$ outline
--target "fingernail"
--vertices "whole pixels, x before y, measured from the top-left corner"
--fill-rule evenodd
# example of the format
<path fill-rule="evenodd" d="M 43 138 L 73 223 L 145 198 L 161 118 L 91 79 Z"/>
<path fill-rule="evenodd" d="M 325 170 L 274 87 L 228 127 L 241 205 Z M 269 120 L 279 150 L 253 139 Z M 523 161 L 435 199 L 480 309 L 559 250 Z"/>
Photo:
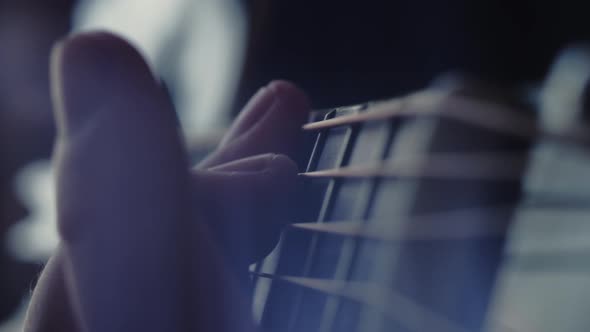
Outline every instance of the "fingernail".
<path fill-rule="evenodd" d="M 127 42 L 120 38 L 108 33 L 99 32 L 79 34 L 65 39 L 57 43 L 52 53 L 51 66 L 52 95 L 58 124 L 60 130 L 68 131 L 86 121 L 96 111 L 114 108 L 135 102 L 134 98 L 153 92 L 159 87 L 148 66 L 138 52 Z"/>

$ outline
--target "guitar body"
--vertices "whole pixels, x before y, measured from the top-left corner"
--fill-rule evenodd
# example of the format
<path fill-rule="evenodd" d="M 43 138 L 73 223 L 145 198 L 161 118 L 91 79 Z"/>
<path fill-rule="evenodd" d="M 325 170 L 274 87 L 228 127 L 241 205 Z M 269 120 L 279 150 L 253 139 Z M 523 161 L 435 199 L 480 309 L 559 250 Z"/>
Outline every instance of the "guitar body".
<path fill-rule="evenodd" d="M 297 332 L 310 331 L 551 331 L 527 322 L 543 312 L 532 309 L 522 310 L 523 315 L 514 315 L 505 308 L 515 308 L 511 302 L 531 304 L 523 299 L 510 300 L 526 281 L 517 271 L 548 268 L 551 255 L 559 254 L 561 247 L 547 248 L 539 253 L 535 245 L 527 244 L 524 251 L 518 249 L 522 242 L 539 240 L 547 234 L 531 238 L 530 232 L 550 230 L 557 223 L 572 223 L 581 229 L 586 205 L 575 206 L 574 214 L 558 202 L 583 200 L 590 188 L 583 186 L 560 188 L 559 162 L 569 160 L 570 169 L 578 171 L 588 164 L 582 129 L 572 127 L 583 112 L 581 92 L 574 93 L 565 102 L 556 88 L 547 83 L 533 103 L 507 103 L 500 98 L 482 97 L 461 89 L 435 88 L 397 99 L 316 112 L 304 129 L 315 143 L 309 154 L 305 178 L 306 212 L 284 231 L 279 244 L 266 259 L 252 268 L 254 287 L 254 314 L 265 331 Z M 572 63 L 559 60 L 547 82 L 559 81 Z M 571 105 L 570 122 L 551 120 L 558 105 Z M 576 50 L 563 53 L 562 59 L 590 59 L 587 54 Z M 589 70 L 580 72 L 581 84 L 585 84 Z M 524 299 L 537 289 L 532 287 L 522 294 Z M 543 110 L 540 117 L 531 108 Z M 530 224 L 541 219 L 542 226 Z M 548 176 L 555 176 L 551 182 L 543 179 Z"/>

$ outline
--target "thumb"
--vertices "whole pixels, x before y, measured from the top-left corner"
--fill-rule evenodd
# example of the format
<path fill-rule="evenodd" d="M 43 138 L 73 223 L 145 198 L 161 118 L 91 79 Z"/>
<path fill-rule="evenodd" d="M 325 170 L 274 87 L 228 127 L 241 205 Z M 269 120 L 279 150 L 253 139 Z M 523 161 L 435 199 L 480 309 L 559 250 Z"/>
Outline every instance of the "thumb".
<path fill-rule="evenodd" d="M 57 167 L 57 180 L 58 226 L 64 245 L 66 280 L 70 293 L 76 296 L 71 302 L 77 305 L 83 326 L 91 330 L 116 330 L 125 323 L 138 329 L 142 318 L 150 317 L 154 325 L 163 328 L 167 325 L 180 327 L 179 307 L 173 304 L 181 297 L 180 289 L 164 286 L 179 277 L 180 254 L 174 245 L 181 230 L 180 220 L 186 220 L 186 193 L 183 184 L 188 175 L 182 150 L 175 128 L 174 117 L 148 67 L 136 50 L 121 39 L 102 33 L 76 35 L 57 45 L 52 56 L 52 91 L 58 131 L 58 140 L 54 157 Z M 162 308 L 157 303 L 163 301 L 175 309 Z M 160 269 L 171 271 L 171 277 L 165 277 Z M 162 319 L 152 318 L 163 309 Z"/>
<path fill-rule="evenodd" d="M 85 331 L 135 330 L 140 331 L 184 330 L 206 328 L 223 331 L 227 326 L 222 310 L 231 301 L 220 294 L 223 290 L 229 292 L 221 264 L 203 226 L 199 223 L 189 226 L 189 168 L 176 127 L 175 114 L 165 95 L 138 52 L 124 40 L 105 33 L 76 35 L 57 46 L 52 57 L 52 91 L 59 134 L 55 156 L 57 166 L 58 224 L 63 243 L 67 288 Z M 195 273 L 209 270 L 206 275 Z M 194 235 L 191 241 L 186 237 Z"/>
<path fill-rule="evenodd" d="M 201 170 L 197 169 L 193 171 L 193 180 L 196 196 L 195 206 L 206 207 L 198 212 L 206 215 L 205 219 L 210 223 L 210 227 L 221 241 L 231 257 L 243 262 L 250 263 L 263 257 L 275 246 L 281 229 L 287 222 L 291 221 L 296 205 L 296 193 L 298 189 L 297 168 L 294 162 L 284 155 L 270 154 L 265 154 L 246 158 L 217 166 L 208 170 Z"/>

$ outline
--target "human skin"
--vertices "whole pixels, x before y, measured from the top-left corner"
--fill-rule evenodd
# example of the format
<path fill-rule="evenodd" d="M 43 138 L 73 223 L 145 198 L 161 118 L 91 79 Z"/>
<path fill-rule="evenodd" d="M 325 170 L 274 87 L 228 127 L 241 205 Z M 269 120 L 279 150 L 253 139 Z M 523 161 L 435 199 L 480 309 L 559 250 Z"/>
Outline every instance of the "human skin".
<path fill-rule="evenodd" d="M 236 271 L 245 273 L 248 264 L 268 252 L 291 211 L 290 196 L 297 191 L 296 167 L 292 160 L 300 149 L 300 128 L 308 116 L 308 105 L 305 94 L 288 82 L 275 81 L 259 91 L 244 108 L 216 150 L 195 168 L 189 164 L 179 133 L 173 107 L 162 88 L 138 52 L 124 40 L 107 33 L 100 32 L 76 35 L 63 40 L 55 47 L 51 62 L 51 88 L 58 133 L 53 161 L 57 171 L 57 204 L 60 245 L 44 269 L 36 286 L 27 315 L 25 331 L 247 331 L 256 329 L 250 318 L 249 302 L 238 286 Z"/>

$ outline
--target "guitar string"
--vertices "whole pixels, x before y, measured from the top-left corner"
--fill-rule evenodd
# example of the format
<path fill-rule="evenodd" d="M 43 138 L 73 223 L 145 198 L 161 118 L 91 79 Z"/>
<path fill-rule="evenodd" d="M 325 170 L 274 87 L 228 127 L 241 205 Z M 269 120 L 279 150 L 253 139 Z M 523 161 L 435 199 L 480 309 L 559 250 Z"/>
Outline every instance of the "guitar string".
<path fill-rule="evenodd" d="M 321 225 L 324 226 L 329 226 L 327 225 Z"/>
<path fill-rule="evenodd" d="M 405 226 L 401 233 L 393 232 L 385 226 L 374 226 L 382 224 L 373 220 L 372 225 L 365 225 L 354 220 L 336 221 L 319 224 L 314 222 L 289 224 L 288 228 L 295 230 L 324 233 L 336 235 L 387 241 L 437 239 L 461 239 L 482 236 L 496 236 L 502 234 L 507 224 L 506 220 L 514 213 L 515 205 L 462 209 L 409 217 L 404 221 Z"/>
<path fill-rule="evenodd" d="M 585 216 L 590 215 L 590 206 L 582 206 L 563 208 L 533 204 L 507 204 L 509 205 L 485 206 L 447 210 L 442 212 L 423 214 L 408 217 L 405 221 L 407 227 L 402 230 L 403 234 L 393 233 L 385 227 L 373 225 L 381 225 L 378 221 L 371 219 L 374 224 L 370 225 L 361 224 L 364 220 L 335 220 L 328 223 L 305 222 L 288 224 L 287 229 L 322 233 L 379 240 L 420 239 L 447 239 L 499 235 L 502 227 L 506 227 L 506 219 L 513 217 L 517 208 L 519 217 L 526 219 L 537 219 L 551 212 L 553 219 L 559 219 Z"/>
<path fill-rule="evenodd" d="M 509 249 L 503 256 L 506 261 L 502 263 L 522 269 L 541 270 L 541 268 L 549 268 L 550 271 L 553 266 L 566 266 L 572 269 L 577 268 L 587 273 L 590 268 L 590 264 L 586 264 L 590 256 L 590 246 L 570 244 L 568 248 L 555 248 L 550 250 L 538 249 Z M 498 232 L 488 234 L 477 234 L 474 236 L 455 236 L 454 234 L 449 236 L 434 236 L 422 237 L 424 236 L 415 237 L 411 235 L 401 234 L 396 234 L 397 238 L 387 238 L 388 241 L 402 241 L 406 242 L 413 241 L 436 240 L 447 240 L 451 241 L 458 240 L 472 240 L 480 236 L 490 237 L 491 236 L 498 236 L 503 235 Z M 351 235 L 347 233 L 336 233 L 337 235 L 357 237 L 358 234 Z M 378 236 L 373 237 L 367 237 L 367 239 L 374 239 Z M 384 238 L 378 238 L 380 241 Z"/>
<path fill-rule="evenodd" d="M 549 273 L 566 273 L 570 275 L 573 273 L 580 273 L 586 275 L 590 272 L 590 264 L 587 263 L 590 258 L 590 246 L 582 247 L 577 248 L 555 249 L 551 251 L 540 250 L 537 252 L 529 252 L 524 253 L 514 252 L 507 252 L 502 257 L 504 269 L 511 270 Z M 251 276 L 260 277 L 263 275 L 277 277 L 281 275 L 276 274 L 256 271 L 253 267 L 249 272 Z M 345 279 L 340 282 L 356 282 Z M 338 281 L 340 279 L 321 279 L 328 280 Z M 300 277 L 303 278 L 311 278 L 309 277 Z"/>
<path fill-rule="evenodd" d="M 382 120 L 397 117 L 432 115 L 457 120 L 480 127 L 523 138 L 533 141 L 541 137 L 552 140 L 573 144 L 590 145 L 590 128 L 586 125 L 578 123 L 571 126 L 564 132 L 557 132 L 542 128 L 536 128 L 536 122 L 533 117 L 515 113 L 509 109 L 497 104 L 475 100 L 464 96 L 455 99 L 447 93 L 439 91 L 425 91 L 404 97 L 378 103 L 371 105 L 367 111 L 360 113 L 341 116 L 330 119 L 307 123 L 301 128 L 305 131 L 313 131 L 364 122 Z M 440 103 L 446 99 L 447 104 Z"/>
<path fill-rule="evenodd" d="M 499 129 L 505 132 L 510 132 L 511 130 L 510 129 L 512 128 L 508 128 L 509 130 L 501 126 L 497 126 L 498 123 L 496 123 L 492 122 L 493 125 L 491 127 L 494 129 Z M 478 116 L 476 120 L 480 120 L 480 122 L 483 122 L 484 127 L 486 124 L 489 128 L 490 127 L 489 123 L 486 123 L 488 122 L 481 120 L 485 117 L 482 117 Z M 465 120 L 466 119 L 462 116 L 465 114 L 455 114 L 456 117 L 457 115 L 459 119 L 461 119 Z M 519 134 L 522 127 L 517 127 L 518 132 Z M 515 123 L 514 118 L 510 121 L 511 124 Z M 314 129 L 310 127 L 312 126 L 307 126 L 307 129 Z M 451 114 L 450 113 L 451 117 L 453 116 L 452 112 Z M 334 179 L 331 179 L 332 184 Z M 535 126 L 531 126 L 532 129 Z M 477 109 L 479 108 L 474 108 Z"/>
<path fill-rule="evenodd" d="M 303 277 L 270 275 L 260 272 L 259 277 L 272 279 L 290 283 L 306 289 L 310 289 L 325 294 L 333 295 L 352 300 L 374 307 L 382 312 L 389 317 L 401 323 L 412 330 L 417 330 L 422 329 L 426 326 L 431 328 L 425 330 L 431 331 L 458 332 L 468 332 L 465 329 L 455 324 L 443 316 L 427 308 L 391 289 L 377 284 L 365 282 L 353 282 L 330 279 L 326 279 Z M 372 296 L 376 293 L 385 293 L 389 294 L 388 298 L 390 302 L 384 303 L 375 302 L 376 296 Z"/>
<path fill-rule="evenodd" d="M 512 328 L 511 330 L 513 330 Z"/>
<path fill-rule="evenodd" d="M 430 154 L 423 156 L 407 156 L 395 158 L 378 163 L 359 165 L 353 165 L 344 167 L 299 173 L 299 176 L 309 178 L 331 178 L 342 177 L 347 178 L 370 177 L 419 177 L 465 179 L 487 179 L 510 180 L 520 180 L 528 159 L 525 153 L 499 153 L 490 152 L 484 153 L 443 154 L 443 153 Z"/>
<path fill-rule="evenodd" d="M 302 126 L 303 130 L 311 131 L 369 121 L 383 120 L 399 116 L 435 115 L 469 123 L 484 128 L 528 139 L 534 139 L 537 135 L 536 123 L 533 117 L 516 114 L 511 110 L 501 105 L 477 100 L 467 97 L 456 98 L 443 91 L 430 90 L 375 104 L 367 111 L 360 113 L 340 116 L 330 119 L 309 123 Z"/>
<path fill-rule="evenodd" d="M 375 176 L 375 174 L 364 174 L 364 176 Z M 338 176 L 338 175 L 337 174 L 337 176 Z"/>

